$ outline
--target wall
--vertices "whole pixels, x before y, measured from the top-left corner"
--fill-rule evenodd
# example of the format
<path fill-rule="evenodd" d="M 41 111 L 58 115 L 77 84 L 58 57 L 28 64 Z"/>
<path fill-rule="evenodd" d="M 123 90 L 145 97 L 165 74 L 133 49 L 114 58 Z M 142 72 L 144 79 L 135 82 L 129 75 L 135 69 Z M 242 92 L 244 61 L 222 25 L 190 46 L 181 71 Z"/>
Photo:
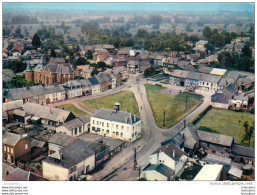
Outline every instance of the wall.
<path fill-rule="evenodd" d="M 167 177 L 161 174 L 154 170 L 150 171 L 143 171 L 140 177 L 141 178 L 145 178 L 146 180 L 153 181 L 167 181 L 168 179 Z"/>
<path fill-rule="evenodd" d="M 230 105 L 221 103 L 211 102 L 212 107 L 216 108 L 227 109 L 228 109 L 229 106 Z"/>
<path fill-rule="evenodd" d="M 68 170 L 69 169 L 65 168 L 51 164 L 45 161 L 42 161 L 43 167 L 43 178 L 44 178 L 51 181 L 58 181 L 56 180 L 62 181 L 69 180 L 68 175 L 69 175 Z"/>

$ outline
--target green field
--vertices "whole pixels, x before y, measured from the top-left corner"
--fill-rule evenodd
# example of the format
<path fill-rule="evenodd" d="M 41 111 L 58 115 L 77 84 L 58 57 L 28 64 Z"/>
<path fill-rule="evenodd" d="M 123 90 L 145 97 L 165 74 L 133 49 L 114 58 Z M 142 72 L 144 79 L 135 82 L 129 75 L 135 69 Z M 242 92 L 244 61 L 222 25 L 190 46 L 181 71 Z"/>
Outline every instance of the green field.
<path fill-rule="evenodd" d="M 70 104 L 66 104 L 58 106 L 56 107 L 58 108 L 70 111 L 76 116 L 83 116 L 81 115 L 91 116 L 87 113 L 86 113 L 83 111 L 79 109 L 75 106 L 73 104 L 69 103 Z"/>
<path fill-rule="evenodd" d="M 212 108 L 196 125 L 199 127 L 204 126 L 209 128 L 213 130 L 213 132 L 214 132 L 234 137 L 234 139 L 235 143 L 240 144 L 246 146 L 248 146 L 248 141 L 241 143 L 241 141 L 243 138 L 245 133 L 245 129 L 243 126 L 244 122 L 248 120 L 250 126 L 254 120 L 254 115 L 249 113 L 241 112 L 237 112 L 228 110 L 218 109 Z M 251 145 L 253 148 L 254 139 L 254 132 L 251 141 Z"/>
<path fill-rule="evenodd" d="M 153 113 L 156 123 L 159 127 L 164 128 L 169 128 L 177 122 L 184 118 L 186 116 L 191 112 L 197 107 L 199 106 L 202 101 L 203 96 L 196 94 L 186 93 L 182 93 L 177 95 L 173 95 L 165 94 L 161 92 L 165 87 L 147 84 L 145 86 L 148 97 Z M 163 125 L 164 113 L 165 110 L 165 125 Z M 187 102 L 186 104 L 186 100 L 187 98 Z"/>
<path fill-rule="evenodd" d="M 137 102 L 133 93 L 128 91 L 123 91 L 114 94 L 99 98 L 90 100 L 83 101 L 79 103 L 80 105 L 81 106 L 88 110 L 95 113 L 96 107 L 99 109 L 101 108 L 114 109 L 114 106 L 116 102 L 119 102 L 120 104 L 120 110 L 130 112 L 136 115 L 136 116 L 140 116 L 140 115 Z"/>

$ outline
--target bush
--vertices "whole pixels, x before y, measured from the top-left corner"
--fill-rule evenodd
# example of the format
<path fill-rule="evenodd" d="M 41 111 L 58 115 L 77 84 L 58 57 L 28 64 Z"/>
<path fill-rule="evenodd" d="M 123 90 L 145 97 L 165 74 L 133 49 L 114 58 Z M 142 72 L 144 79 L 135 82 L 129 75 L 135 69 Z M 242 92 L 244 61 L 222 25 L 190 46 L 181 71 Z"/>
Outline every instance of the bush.
<path fill-rule="evenodd" d="M 201 126 L 197 129 L 204 131 L 214 133 L 219 133 L 219 132 L 208 127 L 204 126 Z"/>
<path fill-rule="evenodd" d="M 203 117 L 212 107 L 210 104 L 205 110 L 201 113 L 193 120 L 192 124 L 194 124 L 194 125 L 200 121 Z"/>

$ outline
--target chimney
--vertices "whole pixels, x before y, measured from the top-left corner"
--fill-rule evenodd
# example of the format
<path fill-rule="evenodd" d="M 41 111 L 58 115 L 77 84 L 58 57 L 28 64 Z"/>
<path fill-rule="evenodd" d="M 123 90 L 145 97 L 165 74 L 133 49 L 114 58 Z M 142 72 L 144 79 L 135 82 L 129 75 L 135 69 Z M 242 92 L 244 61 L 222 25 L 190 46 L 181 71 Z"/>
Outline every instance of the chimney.
<path fill-rule="evenodd" d="M 60 160 L 64 159 L 63 158 L 63 153 L 59 153 L 60 155 Z"/>
<path fill-rule="evenodd" d="M 128 117 L 125 117 L 125 123 L 128 123 Z"/>
<path fill-rule="evenodd" d="M 159 164 L 159 153 L 160 151 L 158 149 L 157 156 L 157 164 Z"/>
<path fill-rule="evenodd" d="M 115 112 L 118 112 L 120 108 L 120 104 L 121 103 L 117 102 L 115 104 L 115 110 L 114 108 Z"/>
<path fill-rule="evenodd" d="M 134 123 L 136 120 L 136 115 L 134 115 Z"/>
<path fill-rule="evenodd" d="M 173 150 L 173 157 L 175 157 L 175 150 Z"/>

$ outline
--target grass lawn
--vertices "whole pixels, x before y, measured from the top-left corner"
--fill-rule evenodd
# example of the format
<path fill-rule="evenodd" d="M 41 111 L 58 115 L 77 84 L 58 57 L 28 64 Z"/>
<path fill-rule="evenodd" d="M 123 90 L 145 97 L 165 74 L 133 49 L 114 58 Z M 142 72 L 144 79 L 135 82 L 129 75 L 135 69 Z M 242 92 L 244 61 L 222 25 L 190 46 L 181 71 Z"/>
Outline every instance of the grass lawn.
<path fill-rule="evenodd" d="M 101 108 L 114 109 L 114 106 L 116 102 L 119 102 L 120 104 L 120 110 L 130 112 L 136 115 L 136 116 L 140 116 L 140 115 L 137 102 L 133 93 L 129 91 L 122 91 L 117 93 L 106 96 L 100 98 L 89 100 L 83 101 L 79 103 L 80 105 L 81 106 L 90 111 L 95 112 L 96 106 L 99 110 Z"/>
<path fill-rule="evenodd" d="M 164 128 L 168 128 L 170 127 L 182 119 L 195 109 L 202 101 L 203 96 L 196 94 L 187 93 L 183 93 L 176 95 L 165 94 L 161 92 L 165 87 L 147 84 L 145 86 L 148 97 L 153 113 L 156 123 L 159 127 Z M 165 110 L 165 125 L 163 125 L 164 112 Z M 187 99 L 187 105 L 186 102 L 186 97 Z"/>
<path fill-rule="evenodd" d="M 91 116 L 87 113 L 86 113 L 83 111 L 79 109 L 75 106 L 73 104 L 69 103 L 70 104 L 66 104 L 58 106 L 57 107 L 61 109 L 67 110 L 72 112 L 75 116 L 80 116 L 82 115 Z"/>
<path fill-rule="evenodd" d="M 254 114 L 247 113 L 243 112 L 237 112 L 228 110 L 211 108 L 212 109 L 208 111 L 204 117 L 196 124 L 199 127 L 203 126 L 209 128 L 214 132 L 234 137 L 234 140 L 236 144 L 240 144 L 246 146 L 248 146 L 248 141 L 241 144 L 241 140 L 243 139 L 245 133 L 245 129 L 243 126 L 244 122 L 248 120 L 250 126 L 254 120 Z M 253 147 L 254 137 L 254 132 L 251 141 L 251 147 Z"/>

